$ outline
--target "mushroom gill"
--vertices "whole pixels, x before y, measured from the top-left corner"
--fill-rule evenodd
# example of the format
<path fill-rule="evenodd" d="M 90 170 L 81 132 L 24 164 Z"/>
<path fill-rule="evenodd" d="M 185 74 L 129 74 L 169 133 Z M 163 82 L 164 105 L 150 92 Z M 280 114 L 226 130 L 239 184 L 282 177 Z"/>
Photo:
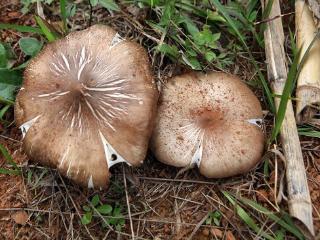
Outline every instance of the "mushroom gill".
<path fill-rule="evenodd" d="M 72 33 L 66 37 L 49 44 L 45 48 L 28 66 L 25 72 L 23 85 L 17 97 L 15 108 L 15 118 L 24 135 L 23 144 L 24 149 L 31 159 L 42 164 L 57 168 L 64 175 L 84 186 L 105 188 L 108 184 L 109 168 L 117 162 L 126 162 L 133 167 L 141 164 L 145 157 L 149 138 L 151 134 L 156 103 L 158 94 L 150 69 L 147 55 L 143 48 L 137 44 L 123 39 L 111 28 L 101 25 L 95 25 L 85 30 Z"/>

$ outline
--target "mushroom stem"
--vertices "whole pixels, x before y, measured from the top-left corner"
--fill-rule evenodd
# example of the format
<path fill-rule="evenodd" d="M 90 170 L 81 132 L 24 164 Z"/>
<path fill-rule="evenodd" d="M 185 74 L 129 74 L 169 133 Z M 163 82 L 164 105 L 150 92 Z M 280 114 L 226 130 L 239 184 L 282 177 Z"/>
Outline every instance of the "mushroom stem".
<path fill-rule="evenodd" d="M 293 109 L 291 100 L 289 100 L 284 120 L 281 127 L 280 134 L 284 155 L 287 161 L 286 168 L 287 187 L 289 202 L 288 200 L 289 211 L 292 216 L 301 221 L 302 230 L 309 230 L 303 232 L 314 235 L 314 229 L 312 215 L 312 207 L 307 180 L 302 153 L 297 130 Z M 268 21 L 267 26 L 264 32 L 267 63 L 268 77 L 271 83 L 274 93 L 278 95 L 282 95 L 287 76 L 286 54 L 284 48 L 284 33 L 281 18 L 276 18 L 276 16 L 281 16 L 279 0 L 274 0 L 272 8 L 269 17 L 271 19 L 275 19 L 272 21 Z M 277 109 L 280 103 L 280 98 L 274 98 Z M 267 5 L 269 0 L 263 1 L 265 7 Z"/>
<path fill-rule="evenodd" d="M 317 30 L 313 16 L 313 15 L 307 3 L 303 0 L 299 0 L 295 2 L 296 31 L 297 35 L 297 48 L 301 49 L 300 64 L 304 55 L 308 54 L 299 74 L 296 94 L 297 98 L 296 113 L 296 120 L 301 123 L 304 122 L 313 123 L 317 122 L 315 115 L 319 110 L 315 109 L 312 105 L 319 105 L 320 103 L 320 40 L 317 34 Z M 307 50 L 315 37 L 317 37 L 310 49 L 308 53 Z M 320 124 L 319 119 L 317 124 Z"/>

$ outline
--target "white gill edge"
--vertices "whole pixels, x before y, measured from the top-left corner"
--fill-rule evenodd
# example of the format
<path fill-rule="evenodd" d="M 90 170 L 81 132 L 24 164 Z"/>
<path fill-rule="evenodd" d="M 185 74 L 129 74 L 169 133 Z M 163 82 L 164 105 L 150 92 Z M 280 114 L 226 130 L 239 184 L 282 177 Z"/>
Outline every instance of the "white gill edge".
<path fill-rule="evenodd" d="M 254 125 L 260 128 L 262 127 L 263 119 L 259 118 L 255 119 L 248 119 L 247 122 L 249 122 L 249 123 Z"/>
<path fill-rule="evenodd" d="M 87 57 L 86 53 L 86 49 L 85 47 L 86 46 L 82 47 L 79 60 L 78 63 L 78 70 L 77 77 L 78 81 L 80 81 L 81 75 L 86 65 L 92 61 L 92 57 L 90 52 Z"/>
<path fill-rule="evenodd" d="M 126 163 L 130 166 L 132 165 L 121 156 L 117 153 L 111 145 L 106 139 L 101 132 L 100 130 L 99 133 L 104 148 L 105 154 L 105 155 L 107 163 L 109 169 L 114 165 L 121 162 L 125 162 Z M 113 154 L 117 156 L 117 158 L 116 160 L 112 160 L 112 156 Z"/>
<path fill-rule="evenodd" d="M 195 164 L 199 167 L 200 167 L 201 161 L 202 160 L 203 146 L 202 141 L 199 141 L 198 145 L 197 146 L 196 150 L 193 156 L 192 155 L 192 159 L 190 165 L 191 166 L 195 165 Z"/>
<path fill-rule="evenodd" d="M 27 133 L 30 128 L 34 123 L 40 116 L 40 115 L 26 122 L 19 127 L 22 133 L 23 138 L 25 137 Z"/>
<path fill-rule="evenodd" d="M 112 40 L 110 45 L 110 49 L 114 47 L 123 41 L 124 41 L 124 37 L 123 39 L 118 33 L 116 33 Z"/>
<path fill-rule="evenodd" d="M 192 143 L 193 147 L 190 148 L 190 153 L 188 150 L 186 153 L 184 157 L 182 158 L 186 158 L 191 155 L 191 160 L 189 166 L 193 168 L 196 164 L 199 168 L 202 159 L 203 145 L 204 134 L 205 132 L 195 125 L 194 126 L 194 122 L 192 122 L 180 127 L 179 126 L 179 131 L 182 131 L 182 134 L 186 140 L 187 141 L 191 143 Z M 194 154 L 192 152 L 195 150 Z"/>
<path fill-rule="evenodd" d="M 88 186 L 89 190 L 90 188 L 94 188 L 93 179 L 92 175 L 91 174 L 88 181 Z"/>

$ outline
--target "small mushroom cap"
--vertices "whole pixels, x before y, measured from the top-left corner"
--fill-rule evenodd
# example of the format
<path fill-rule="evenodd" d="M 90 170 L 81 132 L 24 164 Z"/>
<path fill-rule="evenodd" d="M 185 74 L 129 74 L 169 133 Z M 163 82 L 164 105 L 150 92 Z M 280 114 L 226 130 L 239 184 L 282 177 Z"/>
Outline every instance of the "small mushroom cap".
<path fill-rule="evenodd" d="M 166 164 L 178 167 L 186 167 L 197 164 L 201 173 L 206 176 L 212 178 L 226 177 L 246 172 L 256 165 L 260 161 L 264 146 L 264 135 L 257 123 L 262 120 L 262 111 L 259 101 L 249 88 L 236 77 L 225 73 L 211 73 L 207 74 L 197 73 L 189 73 L 171 79 L 163 89 L 157 116 L 156 124 L 151 141 L 151 147 L 158 160 Z"/>
<path fill-rule="evenodd" d="M 58 40 L 47 45 L 39 55 L 31 61 L 25 72 L 23 85 L 17 97 L 15 108 L 16 123 L 20 126 L 25 135 L 23 143 L 24 150 L 34 161 L 57 168 L 66 176 L 82 185 L 90 187 L 106 187 L 108 183 L 109 173 L 108 169 L 115 163 L 122 161 L 134 166 L 140 165 L 145 157 L 149 140 L 152 130 L 155 110 L 158 94 L 152 75 L 147 55 L 143 48 L 136 43 L 123 39 L 111 28 L 101 25 L 95 25 L 85 30 L 69 34 L 66 38 Z"/>

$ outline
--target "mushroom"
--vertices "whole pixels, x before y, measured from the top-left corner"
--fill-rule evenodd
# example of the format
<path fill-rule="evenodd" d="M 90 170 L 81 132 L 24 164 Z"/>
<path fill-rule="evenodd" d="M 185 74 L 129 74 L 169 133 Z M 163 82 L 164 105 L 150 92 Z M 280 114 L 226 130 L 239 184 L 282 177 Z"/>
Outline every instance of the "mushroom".
<path fill-rule="evenodd" d="M 264 148 L 264 135 L 259 125 L 262 120 L 262 111 L 259 101 L 249 88 L 235 76 L 223 73 L 190 73 L 172 78 L 163 89 L 157 116 L 156 123 L 151 142 L 151 147 L 157 159 L 166 164 L 187 169 L 196 165 L 204 176 L 211 178 L 218 178 L 231 176 L 247 172 L 259 162 Z"/>
<path fill-rule="evenodd" d="M 30 158 L 44 165 L 56 168 L 64 175 L 83 186 L 102 188 L 107 188 L 109 176 L 109 168 L 118 162 L 125 162 L 132 166 L 139 166 L 144 160 L 152 130 L 158 93 L 149 65 L 148 57 L 144 49 L 136 43 L 123 39 L 111 28 L 101 25 L 95 25 L 85 30 L 72 33 L 66 37 L 47 45 L 41 53 L 31 61 L 25 72 L 23 85 L 17 96 L 15 108 L 15 119 L 23 134 L 23 148 Z"/>

